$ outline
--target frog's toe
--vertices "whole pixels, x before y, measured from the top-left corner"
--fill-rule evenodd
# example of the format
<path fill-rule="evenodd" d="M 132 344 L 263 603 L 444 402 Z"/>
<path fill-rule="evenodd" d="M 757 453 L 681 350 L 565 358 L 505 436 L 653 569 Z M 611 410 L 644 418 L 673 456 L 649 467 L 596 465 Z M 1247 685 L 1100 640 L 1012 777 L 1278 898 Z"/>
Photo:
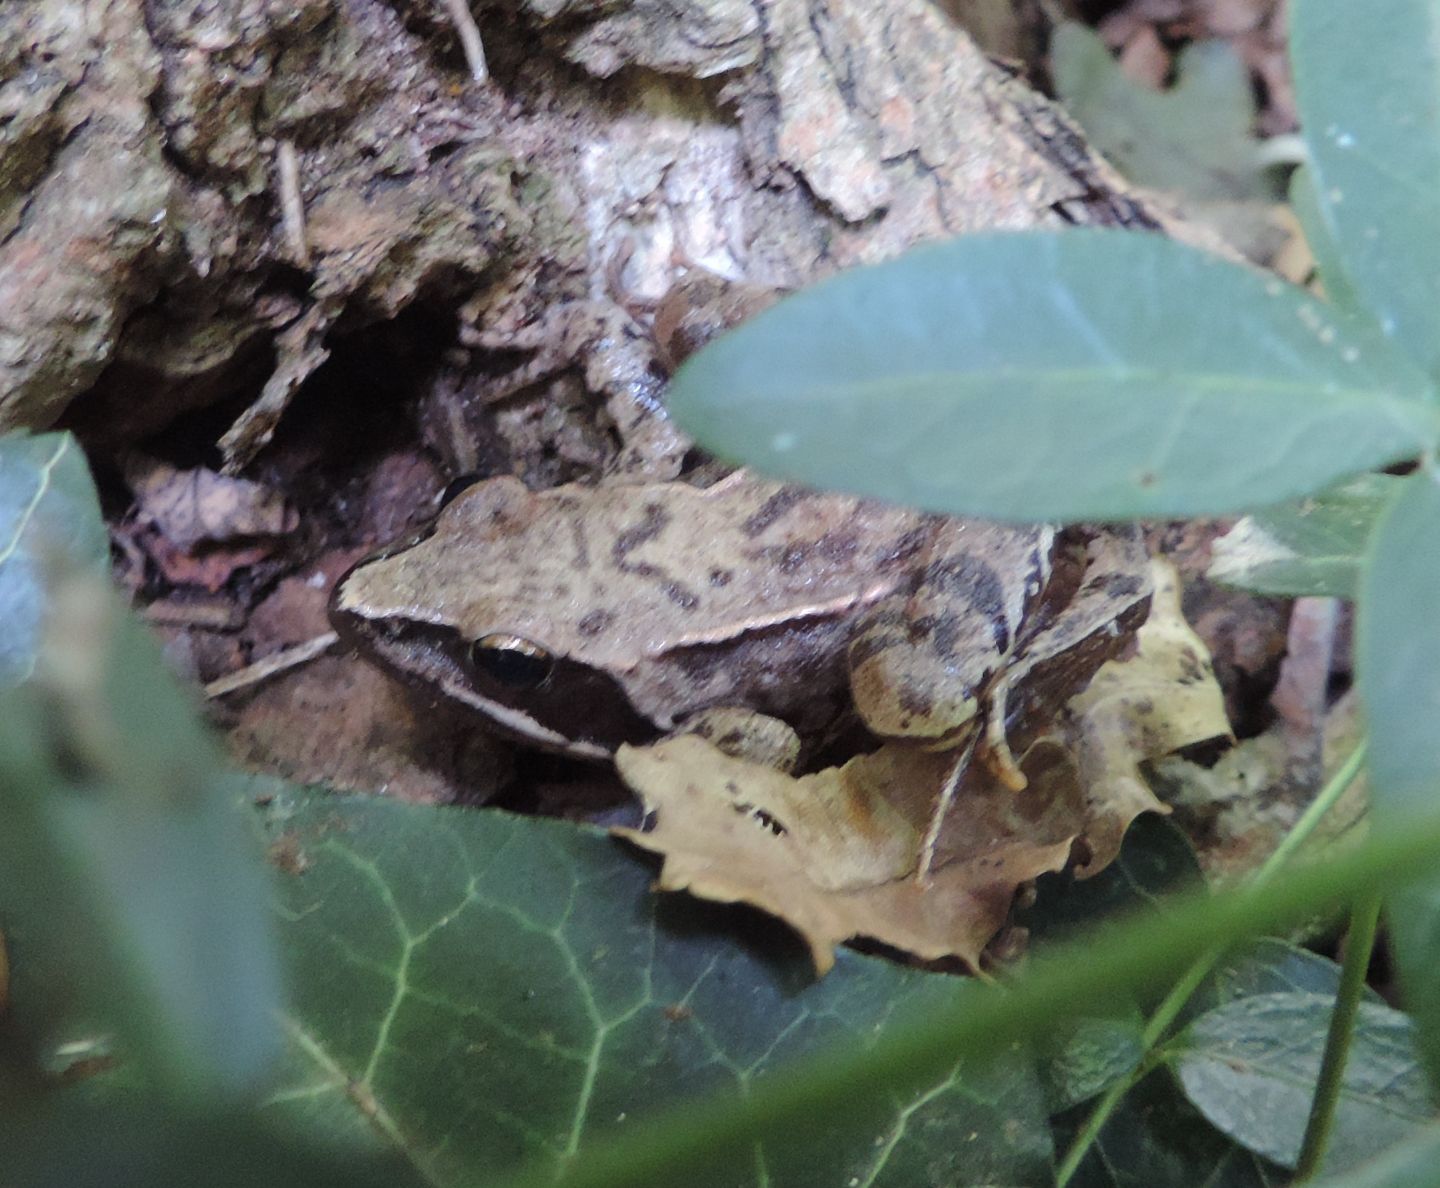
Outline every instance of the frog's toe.
<path fill-rule="evenodd" d="M 801 739 L 795 730 L 782 720 L 743 707 L 719 706 L 705 709 L 688 716 L 676 729 L 675 734 L 696 734 L 713 744 L 716 748 L 733 757 L 773 768 L 783 773 L 789 773 L 796 767 L 801 751 Z"/>
<path fill-rule="evenodd" d="M 987 720 L 984 742 L 981 758 L 986 768 L 1004 787 L 1013 792 L 1023 791 L 1028 785 L 1028 781 L 1012 752 L 1005 733 L 1003 715 L 991 713 Z"/>

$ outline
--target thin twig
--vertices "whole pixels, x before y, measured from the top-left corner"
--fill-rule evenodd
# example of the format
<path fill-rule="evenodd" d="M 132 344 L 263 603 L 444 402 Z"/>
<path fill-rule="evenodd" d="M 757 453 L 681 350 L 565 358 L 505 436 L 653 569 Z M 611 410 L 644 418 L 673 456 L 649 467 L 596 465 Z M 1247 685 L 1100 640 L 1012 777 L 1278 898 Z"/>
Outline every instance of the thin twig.
<path fill-rule="evenodd" d="M 217 698 L 253 685 L 278 673 L 306 662 L 323 653 L 337 641 L 338 637 L 334 632 L 326 632 L 307 641 L 272 654 L 252 664 L 210 682 L 202 688 L 205 698 Z"/>
<path fill-rule="evenodd" d="M 487 82 L 489 73 L 480 32 L 469 7 L 468 0 L 444 0 L 446 9 L 454 26 L 473 79 L 477 84 Z"/>
<path fill-rule="evenodd" d="M 310 262 L 306 236 L 303 198 L 301 193 L 298 156 L 294 143 L 289 140 L 280 140 L 276 147 L 276 155 L 279 197 L 284 235 L 292 260 L 301 267 L 308 267 Z"/>
<path fill-rule="evenodd" d="M 928 884 L 940 832 L 961 780 L 968 768 L 976 746 L 978 734 L 960 751 L 949 771 L 931 815 L 930 822 L 920 848 L 920 858 L 917 874 L 917 882 L 923 886 Z"/>
<path fill-rule="evenodd" d="M 1227 950 L 1221 945 L 1202 955 L 1172 988 L 1149 1019 L 1142 1033 L 1142 1057 L 1130 1074 L 1117 1082 L 1101 1097 L 1072 1142 L 1056 1173 L 1056 1188 L 1065 1188 L 1123 1097 L 1154 1067 L 1156 1048 L 1186 1003 Z M 1291 859 L 1337 802 L 1358 774 L 1363 764 L 1367 743 L 1363 740 L 1350 754 L 1248 883 L 1251 891 L 1261 889 Z"/>

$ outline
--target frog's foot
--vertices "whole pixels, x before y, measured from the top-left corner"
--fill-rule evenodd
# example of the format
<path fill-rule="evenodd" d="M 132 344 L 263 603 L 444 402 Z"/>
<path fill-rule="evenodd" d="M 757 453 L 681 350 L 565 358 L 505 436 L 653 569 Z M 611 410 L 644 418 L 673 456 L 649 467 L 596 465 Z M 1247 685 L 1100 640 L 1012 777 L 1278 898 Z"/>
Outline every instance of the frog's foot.
<path fill-rule="evenodd" d="M 981 760 L 990 774 L 1011 792 L 1021 792 L 1028 786 L 1028 782 L 1011 750 L 1005 730 L 1007 686 L 1003 681 L 992 690 L 986 700 L 984 737 L 981 746 Z"/>
<path fill-rule="evenodd" d="M 671 735 L 694 734 L 702 737 L 727 755 L 788 773 L 797 765 L 801 749 L 801 740 L 795 730 L 782 720 L 742 707 L 718 706 L 699 711 L 686 718 Z"/>

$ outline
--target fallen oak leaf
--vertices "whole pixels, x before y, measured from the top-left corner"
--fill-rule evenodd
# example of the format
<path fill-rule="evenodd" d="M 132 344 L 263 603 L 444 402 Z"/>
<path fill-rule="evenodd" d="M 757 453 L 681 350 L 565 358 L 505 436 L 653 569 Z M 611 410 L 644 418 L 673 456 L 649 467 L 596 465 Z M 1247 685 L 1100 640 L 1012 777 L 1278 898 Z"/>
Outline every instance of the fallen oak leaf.
<path fill-rule="evenodd" d="M 665 857 L 658 888 L 685 891 L 716 902 L 744 902 L 786 921 L 804 937 L 819 975 L 834 965 L 834 944 L 864 936 L 929 961 L 955 956 L 973 970 L 979 968 L 981 952 L 1006 921 L 1017 886 L 1066 864 L 1082 821 L 1078 795 L 1053 795 L 1052 783 L 1033 761 L 1043 746 L 1026 753 L 1035 793 L 1014 794 L 977 768 L 962 781 L 938 845 L 936 863 L 925 881 L 916 877 L 919 847 L 935 797 L 950 771 L 952 757 L 894 744 L 821 772 L 797 778 L 724 754 L 697 736 L 677 736 L 648 747 L 622 747 L 615 758 L 621 775 L 658 819 L 653 830 L 615 829 L 614 833 Z"/>
<path fill-rule="evenodd" d="M 125 462 L 125 479 L 137 499 L 133 519 L 122 530 L 133 546 L 148 556 L 171 586 L 198 586 L 215 593 L 225 586 L 235 572 L 263 562 L 275 552 L 274 539 L 294 531 L 299 517 L 279 493 L 260 483 L 224 476 L 204 468 L 177 470 L 166 463 L 134 453 Z"/>

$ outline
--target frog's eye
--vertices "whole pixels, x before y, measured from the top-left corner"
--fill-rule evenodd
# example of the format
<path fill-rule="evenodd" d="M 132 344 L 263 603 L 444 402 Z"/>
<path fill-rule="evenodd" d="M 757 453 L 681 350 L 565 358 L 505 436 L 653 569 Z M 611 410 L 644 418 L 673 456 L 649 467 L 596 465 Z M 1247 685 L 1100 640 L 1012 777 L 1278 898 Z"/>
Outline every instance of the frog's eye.
<path fill-rule="evenodd" d="M 526 690 L 537 688 L 549 678 L 554 667 L 554 659 L 549 652 L 523 638 L 509 634 L 497 633 L 483 636 L 471 645 L 471 660 L 475 668 L 503 686 L 513 689 Z"/>

